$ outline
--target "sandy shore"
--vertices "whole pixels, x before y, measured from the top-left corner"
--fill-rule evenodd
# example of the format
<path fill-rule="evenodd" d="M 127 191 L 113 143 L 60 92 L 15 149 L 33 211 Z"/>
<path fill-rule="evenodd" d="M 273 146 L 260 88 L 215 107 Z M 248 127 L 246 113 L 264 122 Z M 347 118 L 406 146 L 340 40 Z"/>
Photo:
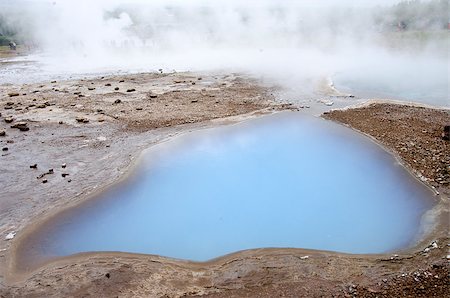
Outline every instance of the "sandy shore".
<path fill-rule="evenodd" d="M 443 297 L 449 290 L 448 229 L 448 167 L 446 177 L 441 162 L 445 165 L 449 145 L 439 135 L 442 123 L 449 122 L 448 111 L 392 105 L 375 105 L 359 109 L 328 113 L 326 118 L 346 123 L 374 138 L 405 160 L 406 164 L 440 192 L 438 197 L 441 214 L 436 229 L 414 248 L 391 255 L 353 255 L 298 249 L 264 249 L 239 252 L 204 264 L 172 260 L 156 256 L 116 253 L 87 253 L 57 260 L 38 268 L 30 268 L 15 261 L 14 249 L 33 224 L 51 214 L 87 199 L 96 192 L 121 179 L 143 149 L 169 137 L 192 130 L 239 121 L 246 118 L 293 107 L 276 103 L 270 90 L 247 78 L 237 75 L 183 74 L 143 74 L 14 86 L 3 86 L 0 92 L 0 136 L 0 142 L 1 150 L 0 198 L 0 297 L 121 296 L 177 297 L 205 295 L 211 297 L 327 296 L 398 297 L 404 296 Z M 12 240 L 4 240 L 7 235 L 15 235 Z M 417 148 L 432 148 L 433 152 Z M 405 142 L 401 148 L 395 146 Z"/>

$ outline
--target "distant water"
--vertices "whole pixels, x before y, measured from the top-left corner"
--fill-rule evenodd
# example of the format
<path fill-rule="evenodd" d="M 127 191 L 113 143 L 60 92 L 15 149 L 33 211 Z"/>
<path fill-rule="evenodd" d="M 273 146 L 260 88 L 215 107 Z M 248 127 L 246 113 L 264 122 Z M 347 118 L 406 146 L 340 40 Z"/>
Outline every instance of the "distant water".
<path fill-rule="evenodd" d="M 344 127 L 317 118 L 290 113 L 282 113 L 231 126 L 221 127 L 190 133 L 150 148 L 144 154 L 138 167 L 127 181 L 108 190 L 99 197 L 60 215 L 35 233 L 26 243 L 30 255 L 42 257 L 62 256 L 89 251 L 117 251 L 153 254 L 198 261 L 203 261 L 245 249 L 269 247 L 292 247 L 328 250 L 351 253 L 383 253 L 411 245 L 418 233 L 422 215 L 433 206 L 432 193 L 416 180 L 386 152 L 369 140 Z"/>

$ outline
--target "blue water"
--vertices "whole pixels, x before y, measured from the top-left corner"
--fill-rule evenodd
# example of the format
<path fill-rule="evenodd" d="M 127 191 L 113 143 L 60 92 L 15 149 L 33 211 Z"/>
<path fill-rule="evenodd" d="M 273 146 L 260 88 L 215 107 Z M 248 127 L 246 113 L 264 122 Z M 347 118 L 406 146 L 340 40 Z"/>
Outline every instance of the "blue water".
<path fill-rule="evenodd" d="M 47 256 L 61 256 L 90 251 L 118 251 L 153 254 L 198 261 L 203 261 L 245 249 L 268 247 L 297 247 L 353 253 L 381 253 L 409 246 L 417 235 L 421 217 L 433 204 L 430 191 L 414 179 L 387 153 L 372 142 L 348 129 L 321 119 L 292 113 L 283 113 L 239 124 L 191 133 L 153 147 L 146 151 L 133 175 L 124 183 L 114 187 L 96 199 L 60 215 L 35 233 L 32 246 L 39 254 Z"/>

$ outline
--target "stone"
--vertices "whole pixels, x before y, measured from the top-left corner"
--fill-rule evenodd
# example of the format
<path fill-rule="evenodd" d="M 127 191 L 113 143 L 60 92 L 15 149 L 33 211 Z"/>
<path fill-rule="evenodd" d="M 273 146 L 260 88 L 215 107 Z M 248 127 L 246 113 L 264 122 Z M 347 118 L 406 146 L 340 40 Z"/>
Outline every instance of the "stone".
<path fill-rule="evenodd" d="M 191 100 L 191 103 L 197 103 L 199 101 L 195 99 L 196 100 Z"/>
<path fill-rule="evenodd" d="M 14 121 L 14 118 L 10 117 L 6 118 L 3 120 L 7 123 L 10 123 Z"/>
<path fill-rule="evenodd" d="M 8 96 L 11 97 L 15 97 L 20 95 L 20 94 L 16 92 L 15 92 L 8 93 Z"/>
<path fill-rule="evenodd" d="M 158 97 L 157 96 L 156 94 L 155 94 L 150 94 L 149 97 L 153 99 Z"/>
<path fill-rule="evenodd" d="M 67 167 L 66 163 L 64 163 L 60 166 L 63 168 L 66 168 Z"/>
<path fill-rule="evenodd" d="M 5 238 L 5 240 L 11 240 L 15 237 L 16 233 L 17 232 L 11 232 L 7 234 Z"/>
<path fill-rule="evenodd" d="M 123 83 L 124 81 L 125 80 L 120 80 L 119 83 Z"/>
<path fill-rule="evenodd" d="M 106 84 L 104 85 L 108 87 L 112 85 L 110 83 L 106 83 L 108 84 Z"/>
<path fill-rule="evenodd" d="M 63 173 L 60 175 L 64 178 L 70 174 L 67 173 Z"/>
<path fill-rule="evenodd" d="M 14 104 L 14 102 L 7 102 L 6 105 L 9 106 L 13 106 Z"/>
<path fill-rule="evenodd" d="M 2 151 L 8 151 L 9 150 L 8 147 L 4 147 L 3 146 Z"/>
<path fill-rule="evenodd" d="M 29 168 L 33 169 L 37 169 L 37 164 L 34 164 L 29 166 L 31 167 Z"/>
<path fill-rule="evenodd" d="M 80 123 L 88 123 L 89 121 L 90 120 L 84 117 L 76 117 L 76 121 Z"/>
<path fill-rule="evenodd" d="M 450 140 L 450 125 L 446 125 L 445 127 L 444 125 L 444 131 L 442 135 L 442 139 L 448 141 Z"/>
<path fill-rule="evenodd" d="M 36 107 L 37 108 L 41 109 L 46 108 L 46 105 L 44 104 L 40 104 L 36 105 Z"/>
<path fill-rule="evenodd" d="M 0 130 L 0 136 L 6 136 L 6 132 L 4 130 Z"/>
<path fill-rule="evenodd" d="M 133 92 L 137 91 L 133 88 L 129 89 L 127 89 L 127 92 Z"/>
<path fill-rule="evenodd" d="M 42 182 L 44 184 L 48 182 L 48 180 L 47 179 L 43 179 Z"/>
<path fill-rule="evenodd" d="M 117 91 L 119 90 L 119 87 L 115 87 L 114 90 Z"/>
<path fill-rule="evenodd" d="M 118 104 L 122 102 L 120 99 L 116 99 L 114 102 L 114 104 Z"/>
<path fill-rule="evenodd" d="M 93 91 L 91 90 L 95 90 L 95 87 L 88 87 L 88 90 Z"/>
<path fill-rule="evenodd" d="M 18 122 L 13 125 L 11 125 L 11 128 L 16 128 L 20 130 L 21 131 L 28 131 L 29 129 L 28 124 L 25 122 Z"/>

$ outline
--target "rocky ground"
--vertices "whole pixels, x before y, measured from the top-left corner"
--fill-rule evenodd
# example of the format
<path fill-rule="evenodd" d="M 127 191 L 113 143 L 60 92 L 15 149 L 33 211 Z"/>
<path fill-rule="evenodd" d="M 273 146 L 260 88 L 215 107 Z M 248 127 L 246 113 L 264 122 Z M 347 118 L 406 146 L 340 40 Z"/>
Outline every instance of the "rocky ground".
<path fill-rule="evenodd" d="M 417 106 L 409 106 L 397 104 L 380 103 L 369 105 L 359 108 L 333 111 L 325 114 L 324 118 L 342 123 L 370 136 L 397 154 L 417 176 L 434 187 L 445 191 L 450 186 L 450 142 L 445 138 L 444 126 L 450 126 L 450 109 L 443 110 L 433 109 Z"/>
<path fill-rule="evenodd" d="M 119 180 L 144 148 L 179 133 L 240 120 L 292 106 L 275 104 L 269 90 L 241 75 L 183 74 L 141 74 L 15 86 L 7 85 L 0 88 L 0 161 L 0 297 L 190 297 L 195 296 L 218 297 L 444 297 L 450 290 L 448 250 L 450 242 L 448 235 L 448 177 L 441 167 L 448 157 L 448 141 L 441 140 L 442 124 L 450 120 L 446 111 L 389 105 L 377 105 L 327 114 L 326 118 L 346 122 L 374 137 L 404 158 L 408 164 L 442 192 L 437 198 L 442 212 L 436 230 L 414 248 L 390 255 L 351 255 L 299 249 L 263 249 L 240 252 L 205 263 L 192 263 L 145 255 L 110 253 L 83 254 L 54 261 L 38 268 L 29 268 L 26 263 L 16 262 L 14 252 L 20 239 L 36 221 L 65 207 L 79 203 L 97 191 Z"/>

